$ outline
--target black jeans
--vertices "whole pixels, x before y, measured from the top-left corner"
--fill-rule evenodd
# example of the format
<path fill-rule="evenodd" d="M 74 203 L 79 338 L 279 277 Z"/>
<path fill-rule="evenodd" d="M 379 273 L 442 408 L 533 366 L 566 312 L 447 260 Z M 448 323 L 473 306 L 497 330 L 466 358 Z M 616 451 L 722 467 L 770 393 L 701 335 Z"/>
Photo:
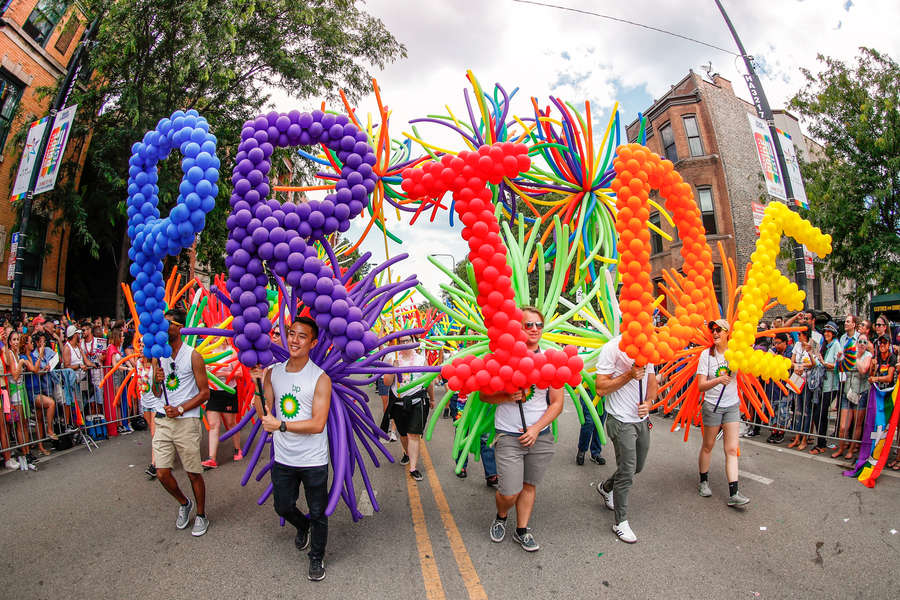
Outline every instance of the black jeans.
<path fill-rule="evenodd" d="M 304 467 L 292 467 L 275 462 L 271 470 L 275 512 L 296 527 L 298 531 L 311 532 L 311 546 L 308 556 L 312 559 L 323 559 L 326 547 L 328 523 L 325 514 L 328 495 L 327 485 L 328 479 L 328 466 Z M 310 515 L 307 519 L 295 504 L 299 496 L 299 487 L 302 482 Z"/>

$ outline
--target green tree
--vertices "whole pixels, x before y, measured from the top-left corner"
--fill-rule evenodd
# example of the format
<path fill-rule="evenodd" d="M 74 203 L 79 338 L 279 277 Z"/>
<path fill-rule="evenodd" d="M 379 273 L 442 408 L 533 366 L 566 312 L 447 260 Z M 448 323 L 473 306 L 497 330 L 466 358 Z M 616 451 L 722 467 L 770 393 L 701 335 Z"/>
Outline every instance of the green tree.
<path fill-rule="evenodd" d="M 833 251 L 826 264 L 830 274 L 856 282 L 855 300 L 864 300 L 872 293 L 900 290 L 900 141 L 900 66 L 889 57 L 870 48 L 861 48 L 854 65 L 818 55 L 823 68 L 819 74 L 804 70 L 806 85 L 789 103 L 807 120 L 811 135 L 825 144 L 825 156 L 803 165 L 803 174 L 810 202 L 809 219 L 833 237 Z"/>
<path fill-rule="evenodd" d="M 85 281 L 95 281 L 100 267 L 116 264 L 117 284 L 125 280 L 128 267 L 124 204 L 130 146 L 161 119 L 177 109 L 197 109 L 208 121 L 218 141 L 222 172 L 216 209 L 209 215 L 197 246 L 198 259 L 216 271 L 224 267 L 225 220 L 229 212 L 231 156 L 235 155 L 242 122 L 264 112 L 275 90 L 305 101 L 301 106 L 315 107 L 320 99 L 334 99 L 341 88 L 354 100 L 370 88 L 370 69 L 405 55 L 405 49 L 380 22 L 350 0 L 189 0 L 174 2 L 167 0 L 83 0 L 88 15 L 102 15 L 100 28 L 88 52 L 90 79 L 72 93 L 68 104 L 79 104 L 76 135 L 82 144 L 90 142 L 84 174 L 79 189 L 61 188 L 52 197 L 74 232 L 68 282 L 82 282 L 82 293 L 94 303 L 109 296 L 110 280 L 90 290 Z M 177 199 L 181 157 L 174 154 L 160 168 L 160 210 L 165 215 Z M 293 160 L 273 160 L 273 178 L 297 175 Z M 115 309 L 121 314 L 121 297 Z"/>

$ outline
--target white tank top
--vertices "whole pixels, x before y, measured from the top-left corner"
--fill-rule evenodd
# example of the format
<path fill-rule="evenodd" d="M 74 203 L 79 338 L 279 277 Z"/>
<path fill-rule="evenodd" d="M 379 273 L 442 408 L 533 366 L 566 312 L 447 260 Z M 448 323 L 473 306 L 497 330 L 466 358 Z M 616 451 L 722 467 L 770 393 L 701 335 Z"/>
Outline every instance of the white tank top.
<path fill-rule="evenodd" d="M 286 422 L 307 420 L 311 418 L 315 387 L 324 371 L 310 360 L 300 372 L 286 372 L 286 362 L 275 364 L 272 368 L 270 378 L 274 394 L 274 414 L 278 419 Z M 276 461 L 282 465 L 297 467 L 310 467 L 328 465 L 329 459 L 327 427 L 319 434 L 304 434 L 277 431 L 273 432 L 273 442 Z"/>
<path fill-rule="evenodd" d="M 70 349 L 70 363 L 73 367 L 76 366 L 80 366 L 84 364 L 81 352 L 79 348 L 74 347 L 68 342 L 66 342 L 66 346 Z"/>
<path fill-rule="evenodd" d="M 164 378 L 163 385 L 165 386 L 169 405 L 176 407 L 187 402 L 198 394 L 199 390 L 192 370 L 191 358 L 194 348 L 183 342 L 175 358 L 163 358 L 159 359 L 162 365 Z M 200 418 L 200 407 L 198 406 L 184 412 L 179 418 Z"/>

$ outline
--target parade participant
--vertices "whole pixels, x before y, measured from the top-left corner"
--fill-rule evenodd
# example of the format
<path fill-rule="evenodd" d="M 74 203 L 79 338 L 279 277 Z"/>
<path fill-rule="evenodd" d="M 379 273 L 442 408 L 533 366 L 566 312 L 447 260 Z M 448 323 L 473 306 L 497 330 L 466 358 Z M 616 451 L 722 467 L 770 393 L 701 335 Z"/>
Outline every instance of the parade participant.
<path fill-rule="evenodd" d="M 403 373 L 383 375 L 384 381 L 390 388 L 390 414 L 397 428 L 404 453 L 400 461 L 401 465 L 409 465 L 409 474 L 415 481 L 421 481 L 424 477 L 417 467 L 421 438 L 427 419 L 429 409 L 434 407 L 434 393 L 433 380 L 427 387 L 417 386 L 401 393 L 397 390 L 414 375 Z M 393 367 L 417 367 L 426 366 L 425 356 L 410 348 L 398 351 L 393 361 Z M 414 336 L 403 336 L 398 341 L 399 345 L 418 343 Z"/>
<path fill-rule="evenodd" d="M 584 423 L 581 425 L 579 434 L 576 457 L 576 464 L 580 466 L 584 465 L 586 451 L 590 450 L 590 460 L 599 465 L 606 465 L 605 457 L 601 456 L 602 448 L 597 430 L 597 426 L 588 410 L 584 398 L 580 399 L 584 416 Z M 605 422 L 605 412 L 601 417 L 601 422 Z"/>
<path fill-rule="evenodd" d="M 263 387 L 266 408 L 263 412 L 259 397 L 253 398 L 257 414 L 263 414 L 262 423 L 265 430 L 272 433 L 275 460 L 271 470 L 275 512 L 297 528 L 295 545 L 300 551 L 310 548 L 309 555 L 308 578 L 313 581 L 324 580 L 328 521 L 326 516 L 329 451 L 328 436 L 326 425 L 330 408 L 332 388 L 331 380 L 320 367 L 309 359 L 309 352 L 317 343 L 318 327 L 314 320 L 304 316 L 293 321 L 287 334 L 287 344 L 290 357 L 286 362 L 278 363 L 268 370 L 257 367 L 250 371 L 255 380 L 264 380 Z M 305 516 L 296 506 L 301 482 L 303 484 L 309 515 Z"/>
<path fill-rule="evenodd" d="M 177 453 L 190 481 L 196 503 L 196 516 L 191 534 L 196 537 L 204 535 L 209 528 L 209 521 L 205 513 L 205 484 L 202 474 L 200 445 L 202 425 L 200 415 L 200 408 L 209 398 L 208 378 L 203 358 L 193 347 L 183 342 L 180 331 L 186 320 L 185 312 L 174 308 L 165 313 L 169 325 L 168 339 L 172 352 L 171 357 L 156 359 L 154 366 L 154 378 L 153 393 L 164 400 L 164 411 L 156 414 L 156 429 L 152 443 L 156 461 L 157 477 L 161 484 L 180 504 L 176 524 L 177 529 L 185 529 L 189 524 L 193 504 L 181 491 L 171 471 Z"/>
<path fill-rule="evenodd" d="M 658 387 L 653 365 L 635 366 L 633 359 L 620 349 L 621 334 L 609 340 L 602 349 L 597 362 L 596 393 L 605 397 L 606 427 L 607 435 L 615 450 L 617 469 L 611 477 L 597 486 L 597 490 L 603 498 L 608 509 L 615 511 L 615 524 L 611 527 L 621 541 L 634 544 L 637 540 L 627 518 L 627 500 L 634 476 L 643 469 L 650 446 L 650 426 L 648 417 L 651 406 L 656 398 Z"/>
<path fill-rule="evenodd" d="M 828 321 L 824 329 L 824 345 L 821 352 L 823 365 L 825 370 L 824 380 L 822 384 L 822 392 L 813 406 L 813 422 L 816 426 L 818 435 L 815 446 L 809 454 L 817 455 L 826 452 L 826 436 L 828 424 L 829 412 L 833 401 L 839 394 L 840 383 L 838 373 L 842 346 L 836 338 L 838 331 L 837 324 L 832 321 Z"/>
<path fill-rule="evenodd" d="M 153 370 L 153 365 L 150 359 L 142 355 L 138 358 L 136 366 L 137 381 L 136 385 L 140 395 L 140 403 L 143 416 L 147 423 L 152 440 L 156 432 L 155 416 L 159 413 L 164 413 L 164 398 L 157 397 L 152 390 L 152 383 L 154 379 Z M 157 477 L 155 454 L 151 442 L 151 461 L 145 472 L 149 481 Z"/>
<path fill-rule="evenodd" d="M 209 400 L 206 406 L 206 414 L 209 425 L 208 440 L 209 458 L 202 463 L 204 470 L 218 467 L 217 454 L 221 426 L 224 422 L 226 431 L 231 429 L 235 423 L 238 410 L 238 401 L 237 394 L 224 390 L 211 390 Z M 231 437 L 233 445 L 233 460 L 238 461 L 243 459 L 240 436 L 236 435 Z M 233 366 L 229 369 L 225 369 L 217 375 L 223 378 L 228 377 Z"/>
<path fill-rule="evenodd" d="M 555 451 L 550 426 L 563 410 L 563 389 L 533 387 L 529 390 L 520 390 L 512 394 L 480 395 L 484 402 L 496 404 L 495 421 L 496 436 L 494 446 L 499 485 L 495 497 L 497 512 L 490 529 L 490 537 L 493 542 L 502 542 L 505 537 L 508 513 L 515 505 L 516 513 L 516 527 L 513 538 L 524 550 L 532 552 L 540 549 L 528 525 L 536 497 L 536 489 L 548 467 Z M 543 314 L 536 307 L 526 306 L 521 308 L 523 315 L 522 326 L 526 335 L 526 345 L 529 351 L 538 353 L 544 322 Z"/>
<path fill-rule="evenodd" d="M 703 430 L 703 440 L 698 457 L 699 477 L 698 491 L 701 497 L 711 497 L 712 493 L 708 479 L 712 451 L 720 430 L 724 433 L 725 470 L 729 488 L 728 506 L 736 507 L 747 505 L 751 501 L 739 491 L 738 469 L 740 412 L 740 402 L 738 394 L 736 374 L 732 373 L 724 356 L 728 341 L 729 322 L 723 318 L 708 323 L 708 327 L 712 334 L 714 344 L 700 354 L 697 372 L 699 391 L 705 394 L 702 408 Z"/>

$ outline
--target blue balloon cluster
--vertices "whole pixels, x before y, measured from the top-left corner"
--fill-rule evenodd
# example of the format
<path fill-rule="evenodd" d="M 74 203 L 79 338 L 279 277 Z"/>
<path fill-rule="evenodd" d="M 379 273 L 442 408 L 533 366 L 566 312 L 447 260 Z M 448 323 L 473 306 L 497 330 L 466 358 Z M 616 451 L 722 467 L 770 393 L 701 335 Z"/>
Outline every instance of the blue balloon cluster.
<path fill-rule="evenodd" d="M 169 118 L 160 119 L 155 130 L 146 132 L 142 141 L 134 143 L 129 164 L 128 195 L 127 205 L 128 233 L 131 243 L 130 253 L 133 297 L 140 321 L 139 331 L 143 336 L 144 354 L 149 357 L 169 357 L 172 351 L 168 343 L 168 327 L 165 317 L 163 266 L 162 259 L 167 255 L 176 255 L 184 248 L 192 245 L 195 237 L 205 226 L 205 216 L 215 207 L 220 161 L 216 155 L 216 137 L 209 132 L 209 123 L 194 110 L 184 111 L 178 110 Z M 166 158 L 173 148 L 181 151 L 183 177 L 179 187 L 179 196 L 168 217 L 160 218 L 157 163 Z"/>

